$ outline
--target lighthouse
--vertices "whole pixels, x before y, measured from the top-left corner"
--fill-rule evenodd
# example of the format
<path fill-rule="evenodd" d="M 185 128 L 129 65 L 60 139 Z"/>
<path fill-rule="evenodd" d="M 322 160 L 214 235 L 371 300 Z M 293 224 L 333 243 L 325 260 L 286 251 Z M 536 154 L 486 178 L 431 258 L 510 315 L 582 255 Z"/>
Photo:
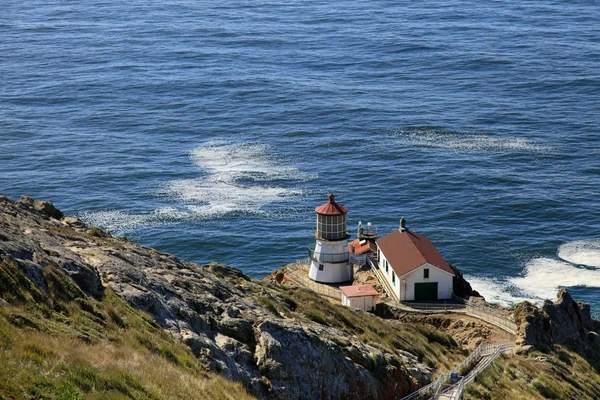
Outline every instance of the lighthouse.
<path fill-rule="evenodd" d="M 350 236 L 347 232 L 347 215 L 348 209 L 334 200 L 334 193 L 329 193 L 329 201 L 314 209 L 317 215 L 316 220 L 316 229 L 315 234 L 316 242 L 314 248 L 309 248 L 310 267 L 309 272 L 309 278 L 315 281 L 323 283 L 339 283 L 353 281 L 353 270 L 349 260 L 348 244 L 347 240 Z"/>

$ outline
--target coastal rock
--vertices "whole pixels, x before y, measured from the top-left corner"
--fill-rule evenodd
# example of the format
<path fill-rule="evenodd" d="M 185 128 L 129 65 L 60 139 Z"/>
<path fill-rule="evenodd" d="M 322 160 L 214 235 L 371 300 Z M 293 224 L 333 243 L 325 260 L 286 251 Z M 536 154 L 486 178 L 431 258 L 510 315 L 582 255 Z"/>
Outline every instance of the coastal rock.
<path fill-rule="evenodd" d="M 559 290 L 556 301 L 552 302 L 546 299 L 541 309 L 528 302 L 523 302 L 517 305 L 514 312 L 516 324 L 518 328 L 516 346 L 531 346 L 543 352 L 548 352 L 557 344 L 581 353 L 598 346 L 597 339 L 597 332 L 598 322 L 592 319 L 589 305 L 581 302 L 575 302 L 565 288 Z"/>
<path fill-rule="evenodd" d="M 47 201 L 40 200 L 34 199 L 28 196 L 22 196 L 18 202 L 21 207 L 34 210 L 47 217 L 53 218 L 58 220 L 62 218 L 64 214 L 54 206 L 51 202 Z"/>
<path fill-rule="evenodd" d="M 466 299 L 468 299 L 472 297 L 483 298 L 481 294 L 475 290 L 473 290 L 470 284 L 464 277 L 461 271 L 457 268 L 452 265 L 450 265 L 454 273 L 453 284 L 453 289 L 456 296 Z"/>
<path fill-rule="evenodd" d="M 20 269 L 27 278 L 27 284 L 38 288 L 40 295 L 54 289 L 48 284 L 47 275 L 56 267 L 66 272 L 81 291 L 91 297 L 101 298 L 108 287 L 135 308 L 147 312 L 159 326 L 187 345 L 206 368 L 216 371 L 233 380 L 240 381 L 256 396 L 269 399 L 350 398 L 374 399 L 399 398 L 431 379 L 431 371 L 411 357 L 366 344 L 335 327 L 323 325 L 304 317 L 300 321 L 277 310 L 284 307 L 292 313 L 296 303 L 277 285 L 251 279 L 235 268 L 216 263 L 200 266 L 120 238 L 94 234 L 80 221 L 64 217 L 48 202 L 41 202 L 26 197 L 17 202 L 0 196 L 0 263 Z"/>

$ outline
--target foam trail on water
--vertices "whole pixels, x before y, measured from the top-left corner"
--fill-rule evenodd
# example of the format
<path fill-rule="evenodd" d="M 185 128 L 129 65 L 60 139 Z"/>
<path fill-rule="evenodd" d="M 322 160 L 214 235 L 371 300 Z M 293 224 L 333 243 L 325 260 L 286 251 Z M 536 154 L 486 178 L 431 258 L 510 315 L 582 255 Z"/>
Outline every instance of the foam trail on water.
<path fill-rule="evenodd" d="M 540 299 L 523 296 L 515 286 L 508 282 L 499 278 L 481 277 L 465 276 L 465 278 L 471 285 L 473 289 L 477 291 L 485 298 L 487 302 L 507 307 L 525 300 L 535 303 L 539 303 Z"/>
<path fill-rule="evenodd" d="M 271 207 L 301 196 L 305 192 L 298 188 L 298 183 L 315 179 L 315 175 L 303 173 L 293 166 L 287 164 L 285 159 L 279 157 L 273 147 L 262 143 L 233 143 L 222 141 L 212 141 L 191 151 L 189 155 L 191 162 L 200 169 L 198 178 L 176 180 L 169 182 L 161 187 L 157 194 L 177 203 L 176 207 L 158 208 L 146 213 L 133 213 L 117 210 L 107 210 L 81 213 L 80 217 L 89 224 L 107 229 L 112 232 L 124 232 L 155 224 L 196 219 L 218 218 L 226 214 L 235 212 L 276 215 L 278 210 Z M 271 209 L 265 210 L 270 205 Z"/>
<path fill-rule="evenodd" d="M 101 227 L 111 232 L 119 232 L 130 231 L 145 226 L 162 223 L 179 221 L 190 218 L 190 214 L 175 209 L 170 207 L 158 208 L 148 213 L 142 214 L 138 214 L 117 210 L 105 210 L 81 213 L 79 217 L 89 225 Z"/>
<path fill-rule="evenodd" d="M 582 268 L 564 261 L 550 258 L 535 258 L 528 262 L 524 269 L 524 276 L 512 278 L 508 280 L 527 294 L 542 299 L 554 299 L 559 288 L 564 287 L 574 287 L 578 286 L 591 287 L 600 287 L 600 269 L 594 269 Z"/>
<path fill-rule="evenodd" d="M 494 152 L 505 152 L 503 151 L 545 153 L 553 151 L 552 146 L 541 144 L 531 140 L 516 137 L 500 138 L 492 137 L 488 135 L 480 133 L 476 133 L 448 131 L 438 131 L 431 129 L 410 129 L 393 131 L 393 136 L 402 143 L 418 147 L 444 148 L 456 151 L 473 152 L 479 152 L 483 151 Z"/>
<path fill-rule="evenodd" d="M 600 267 L 600 240 L 592 240 L 588 241 L 577 241 L 566 243 L 560 246 L 558 250 L 558 257 L 571 263 L 595 267 Z"/>
<path fill-rule="evenodd" d="M 198 178 L 172 181 L 165 187 L 167 195 L 181 202 L 188 203 L 188 209 L 197 214 L 206 216 L 222 214 L 235 211 L 250 212 L 260 212 L 264 206 L 302 195 L 302 190 L 291 188 L 289 183 L 284 187 L 281 181 L 292 181 L 292 185 L 300 181 L 314 179 L 314 176 L 302 173 L 297 168 L 285 164 L 283 160 L 276 156 L 274 150 L 271 146 L 259 143 L 232 144 L 220 141 L 214 141 L 191 151 L 190 157 L 194 164 L 204 171 L 205 175 Z"/>

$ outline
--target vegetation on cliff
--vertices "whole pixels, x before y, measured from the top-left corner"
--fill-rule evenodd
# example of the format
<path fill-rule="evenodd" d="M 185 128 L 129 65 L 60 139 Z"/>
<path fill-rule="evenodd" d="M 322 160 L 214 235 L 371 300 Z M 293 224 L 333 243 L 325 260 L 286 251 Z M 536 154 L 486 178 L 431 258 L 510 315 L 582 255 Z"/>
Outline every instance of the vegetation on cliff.
<path fill-rule="evenodd" d="M 204 380 L 217 379 L 206 371 L 216 372 L 232 381 L 240 382 L 252 394 L 262 398 L 374 398 L 399 397 L 430 381 L 433 372 L 447 369 L 464 357 L 464 353 L 451 337 L 428 326 L 380 319 L 368 313 L 355 311 L 333 304 L 306 290 L 286 288 L 272 283 L 251 279 L 236 269 L 220 264 L 196 265 L 88 227 L 75 218 L 65 217 L 49 203 L 26 198 L 16 202 L 0 196 L 0 259 L 6 267 L 0 288 L 0 295 L 8 304 L 2 308 L 10 335 L 45 335 L 42 341 L 55 348 L 30 376 L 46 376 L 54 386 L 82 393 L 100 396 L 114 390 L 105 380 L 104 370 L 91 359 L 82 360 L 95 367 L 97 383 L 79 385 L 78 370 L 53 366 L 71 360 L 60 349 L 85 349 L 73 354 L 111 354 L 112 350 L 97 351 L 111 345 L 131 353 L 125 360 L 155 357 L 157 362 L 147 359 L 139 365 L 157 365 L 148 372 L 164 369 L 158 364 L 161 359 L 186 373 Z M 167 378 L 166 382 L 150 377 L 146 381 L 136 375 L 142 368 L 133 368 L 127 373 L 132 386 L 125 395 L 134 398 L 175 398 L 168 394 L 162 394 L 151 384 L 180 386 L 175 379 Z M 24 386 L 29 379 L 14 376 L 3 390 L 33 390 Z M 13 365 L 27 361 L 21 348 L 14 346 Z M 141 325 L 121 325 L 120 319 L 129 321 L 128 312 L 135 312 Z M 32 324 L 10 324 L 16 311 Z M 208 398 L 203 390 L 188 398 Z M 234 393 L 241 388 L 235 385 L 229 389 Z M 4 371 L 2 376 L 9 376 L 15 371 Z M 111 312 L 117 301 L 123 304 Z M 135 329 L 127 335 L 124 329 Z"/>
<path fill-rule="evenodd" d="M 467 400 L 503 400 L 507 399 L 516 400 L 539 400 L 546 399 L 565 400 L 578 399 L 598 400 L 600 393 L 600 371 L 598 364 L 585 358 L 571 350 L 558 346 L 551 351 L 544 353 L 537 351 L 516 356 L 504 356 L 498 359 L 477 377 L 474 382 L 467 386 L 463 398 Z"/>
<path fill-rule="evenodd" d="M 298 399 L 309 398 L 364 399 L 401 398 L 459 363 L 475 344 L 505 335 L 496 333 L 493 326 L 458 316 L 389 315 L 388 319 L 337 305 L 307 290 L 249 278 L 236 268 L 214 263 L 200 266 L 111 235 L 64 215 L 47 202 L 24 198 L 16 202 L 0 195 L 0 399 L 210 399 L 233 398 Z M 593 398 L 600 392 L 598 322 L 591 319 L 588 307 L 561 293 L 556 303 L 549 302 L 540 310 L 526 303 L 516 308 L 518 354 L 499 358 L 467 388 L 465 399 Z M 462 286 L 466 295 L 477 296 L 466 283 Z"/>
<path fill-rule="evenodd" d="M 251 399 L 241 384 L 232 382 L 214 373 L 207 372 L 187 347 L 177 342 L 146 314 L 135 310 L 108 289 L 97 299 L 86 296 L 64 271 L 51 263 L 44 265 L 45 292 L 38 289 L 22 272 L 16 262 L 5 255 L 0 262 L 0 399 L 59 399 L 63 400 L 88 399 L 188 399 L 195 398 L 218 399 Z"/>

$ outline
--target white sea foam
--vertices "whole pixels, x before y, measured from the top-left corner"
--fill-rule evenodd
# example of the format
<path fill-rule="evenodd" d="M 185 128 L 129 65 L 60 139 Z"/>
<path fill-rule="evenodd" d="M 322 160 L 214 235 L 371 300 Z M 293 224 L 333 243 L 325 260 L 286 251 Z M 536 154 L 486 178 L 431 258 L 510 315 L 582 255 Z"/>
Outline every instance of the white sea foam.
<path fill-rule="evenodd" d="M 588 241 L 577 241 L 566 243 L 560 246 L 558 250 L 558 257 L 571 263 L 595 267 L 600 267 L 600 240 L 592 240 Z"/>
<path fill-rule="evenodd" d="M 505 280 L 502 280 L 498 278 L 482 277 L 465 276 L 465 279 L 471 284 L 472 288 L 480 293 L 485 298 L 487 302 L 496 304 L 507 307 L 525 300 L 535 303 L 538 303 L 542 300 L 523 295 L 515 286 Z"/>
<path fill-rule="evenodd" d="M 600 241 L 596 240 L 578 241 L 566 243 L 560 246 L 558 252 L 559 259 L 544 257 L 534 258 L 527 262 L 523 270 L 522 276 L 503 279 L 495 278 L 467 277 L 473 288 L 481 293 L 488 301 L 502 305 L 510 305 L 525 300 L 539 304 L 546 299 L 554 300 L 560 287 L 600 287 Z"/>
<path fill-rule="evenodd" d="M 160 223 L 177 221 L 190 218 L 190 214 L 180 211 L 170 207 L 158 208 L 148 213 L 138 214 L 117 210 L 105 210 L 89 212 L 84 212 L 78 216 L 89 225 L 101 227 L 112 232 L 120 232 L 133 230 L 145 226 Z"/>
<path fill-rule="evenodd" d="M 204 175 L 198 178 L 172 181 L 166 187 L 166 193 L 177 201 L 193 205 L 187 207 L 192 212 L 206 216 L 217 215 L 234 211 L 251 212 L 260 212 L 264 206 L 302 195 L 302 190 L 293 188 L 294 184 L 282 186 L 280 180 L 294 181 L 309 180 L 315 177 L 303 173 L 293 166 L 288 165 L 274 154 L 274 150 L 271 146 L 263 144 L 233 144 L 221 142 L 212 142 L 207 145 L 198 147 L 190 153 L 190 157 L 196 166 L 200 167 Z"/>
<path fill-rule="evenodd" d="M 314 180 L 315 176 L 303 173 L 278 156 L 272 146 L 259 143 L 245 143 L 239 144 L 220 141 L 214 141 L 190 151 L 190 159 L 200 169 L 198 178 L 174 180 L 160 187 L 157 194 L 177 203 L 176 207 L 159 208 L 146 213 L 132 213 L 116 210 L 110 210 L 83 213 L 80 217 L 89 224 L 102 227 L 113 232 L 123 232 L 154 224 L 194 219 L 215 218 L 232 212 L 263 213 L 265 208 L 302 195 L 303 191 L 297 187 L 300 181 Z M 271 207 L 270 212 L 277 212 Z"/>
<path fill-rule="evenodd" d="M 410 130 L 394 131 L 394 137 L 404 143 L 419 147 L 429 147 L 450 149 L 456 151 L 472 152 L 485 151 L 498 152 L 507 151 L 544 153 L 553 151 L 552 146 L 540 144 L 532 140 L 514 137 L 502 138 L 498 138 L 483 134 L 478 133 L 442 132 L 426 129 L 414 129 Z"/>
<path fill-rule="evenodd" d="M 550 258 L 535 258 L 528 262 L 524 269 L 522 277 L 511 278 L 508 280 L 527 294 L 542 299 L 554 299 L 559 288 L 566 287 L 566 288 L 579 286 L 590 287 L 600 287 L 600 269 L 595 269 L 583 268 L 564 261 Z"/>

